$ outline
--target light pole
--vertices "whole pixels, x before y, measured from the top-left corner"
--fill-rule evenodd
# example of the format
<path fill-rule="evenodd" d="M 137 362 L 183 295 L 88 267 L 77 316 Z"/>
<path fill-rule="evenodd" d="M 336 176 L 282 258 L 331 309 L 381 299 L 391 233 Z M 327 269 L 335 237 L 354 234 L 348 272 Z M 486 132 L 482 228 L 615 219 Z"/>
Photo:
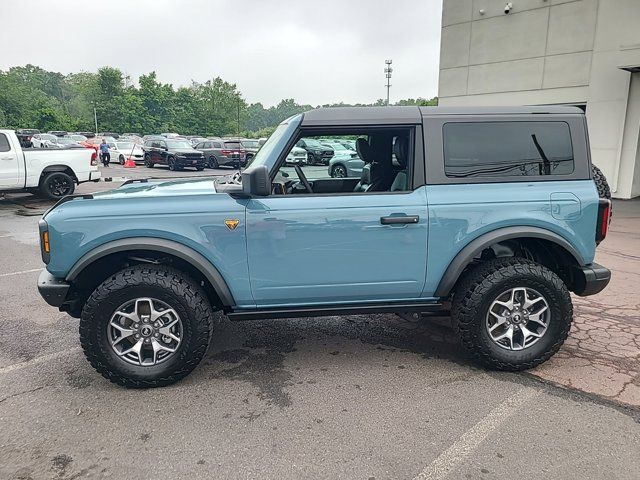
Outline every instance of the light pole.
<path fill-rule="evenodd" d="M 393 60 L 389 59 L 385 61 L 385 68 L 384 70 L 387 81 L 386 87 L 387 89 L 387 94 L 386 105 L 389 106 L 390 90 L 391 85 L 390 82 L 393 70 L 391 66 Z"/>
<path fill-rule="evenodd" d="M 94 105 L 93 111 L 94 109 L 94 113 L 95 131 L 96 136 L 98 133 L 98 127 L 97 116 L 97 112 L 95 107 Z"/>

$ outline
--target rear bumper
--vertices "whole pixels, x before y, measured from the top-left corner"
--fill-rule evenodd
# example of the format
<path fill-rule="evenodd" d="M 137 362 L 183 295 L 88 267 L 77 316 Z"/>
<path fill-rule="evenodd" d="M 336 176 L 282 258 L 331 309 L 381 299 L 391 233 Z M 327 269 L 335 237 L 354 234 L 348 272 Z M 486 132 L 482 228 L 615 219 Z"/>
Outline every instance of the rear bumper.
<path fill-rule="evenodd" d="M 577 267 L 573 269 L 573 292 L 580 296 L 587 296 L 596 294 L 602 291 L 608 284 L 611 278 L 611 272 L 607 268 L 595 263 L 593 263 L 583 267 Z"/>
<path fill-rule="evenodd" d="M 63 280 L 55 277 L 45 269 L 43 269 L 38 278 L 38 290 L 43 299 L 50 305 L 56 307 L 60 307 L 65 301 L 70 288 L 70 284 Z"/>

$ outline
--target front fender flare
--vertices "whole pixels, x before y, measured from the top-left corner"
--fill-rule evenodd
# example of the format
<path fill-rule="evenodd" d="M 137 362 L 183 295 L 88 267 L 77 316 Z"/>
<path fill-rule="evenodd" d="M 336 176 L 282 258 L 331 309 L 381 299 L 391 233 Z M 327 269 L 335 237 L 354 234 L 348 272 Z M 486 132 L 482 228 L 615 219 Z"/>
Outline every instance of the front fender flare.
<path fill-rule="evenodd" d="M 191 248 L 177 242 L 161 238 L 139 237 L 132 237 L 109 242 L 99 246 L 82 256 L 73 266 L 66 277 L 66 281 L 71 282 L 87 267 L 97 260 L 107 255 L 130 250 L 148 250 L 171 254 L 190 264 L 199 271 L 211 283 L 224 307 L 235 307 L 235 301 L 225 280 L 214 265 L 202 255 Z"/>
<path fill-rule="evenodd" d="M 442 298 L 448 296 L 462 273 L 468 264 L 486 248 L 493 244 L 503 241 L 516 238 L 536 238 L 550 241 L 562 247 L 569 252 L 580 266 L 586 265 L 584 260 L 578 251 L 563 237 L 551 231 L 537 227 L 507 227 L 488 232 L 478 237 L 465 246 L 454 258 L 447 268 L 433 296 Z"/>

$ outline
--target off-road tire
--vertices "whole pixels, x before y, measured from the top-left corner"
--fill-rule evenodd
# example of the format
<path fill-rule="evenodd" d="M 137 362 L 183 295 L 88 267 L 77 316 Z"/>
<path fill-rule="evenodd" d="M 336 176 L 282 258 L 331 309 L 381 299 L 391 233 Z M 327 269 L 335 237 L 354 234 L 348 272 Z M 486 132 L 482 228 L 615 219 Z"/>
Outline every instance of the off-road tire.
<path fill-rule="evenodd" d="M 192 279 L 179 270 L 163 265 L 136 265 L 122 270 L 110 276 L 91 294 L 83 308 L 79 326 L 80 340 L 85 356 L 96 370 L 109 381 L 128 388 L 145 388 L 165 386 L 174 383 L 187 375 L 200 363 L 206 352 L 212 336 L 215 321 L 212 308 L 203 289 Z M 111 346 L 107 337 L 107 326 L 116 309 L 128 300 L 140 297 L 151 297 L 167 303 L 181 316 L 183 330 L 183 337 L 178 349 L 168 361 L 152 366 L 139 366 L 128 363 L 116 355 Z"/>
<path fill-rule="evenodd" d="M 452 318 L 454 327 L 459 336 L 464 347 L 477 362 L 491 369 L 509 371 L 518 371 L 532 368 L 546 361 L 558 351 L 568 336 L 573 316 L 573 307 L 569 292 L 565 284 L 554 272 L 537 263 L 517 257 L 492 259 L 469 271 L 459 282 L 454 291 L 452 306 Z M 524 349 L 515 351 L 502 348 L 491 339 L 485 325 L 487 312 L 491 304 L 502 292 L 517 286 L 533 288 L 544 296 L 548 303 L 550 311 L 550 318 L 547 330 L 540 340 Z"/>
<path fill-rule="evenodd" d="M 600 198 L 611 199 L 611 193 L 610 188 L 605 176 L 600 169 L 596 166 L 592 164 L 592 174 L 593 180 L 595 184 Z"/>

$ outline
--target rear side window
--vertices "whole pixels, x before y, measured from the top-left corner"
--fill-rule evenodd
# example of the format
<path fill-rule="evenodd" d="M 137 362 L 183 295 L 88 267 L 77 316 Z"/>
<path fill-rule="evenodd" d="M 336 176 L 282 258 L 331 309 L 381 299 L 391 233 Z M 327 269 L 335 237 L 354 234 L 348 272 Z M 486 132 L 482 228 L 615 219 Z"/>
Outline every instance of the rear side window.
<path fill-rule="evenodd" d="M 569 125 L 565 122 L 474 122 L 446 123 L 443 128 L 445 173 L 447 177 L 459 178 L 472 177 L 511 177 L 557 175 L 568 175 L 574 171 L 574 160 Z"/>
<path fill-rule="evenodd" d="M 7 152 L 11 150 L 8 140 L 7 136 L 4 134 L 0 134 L 0 152 Z"/>
<path fill-rule="evenodd" d="M 214 142 L 213 145 L 214 148 L 221 148 L 221 144 L 219 143 Z"/>

